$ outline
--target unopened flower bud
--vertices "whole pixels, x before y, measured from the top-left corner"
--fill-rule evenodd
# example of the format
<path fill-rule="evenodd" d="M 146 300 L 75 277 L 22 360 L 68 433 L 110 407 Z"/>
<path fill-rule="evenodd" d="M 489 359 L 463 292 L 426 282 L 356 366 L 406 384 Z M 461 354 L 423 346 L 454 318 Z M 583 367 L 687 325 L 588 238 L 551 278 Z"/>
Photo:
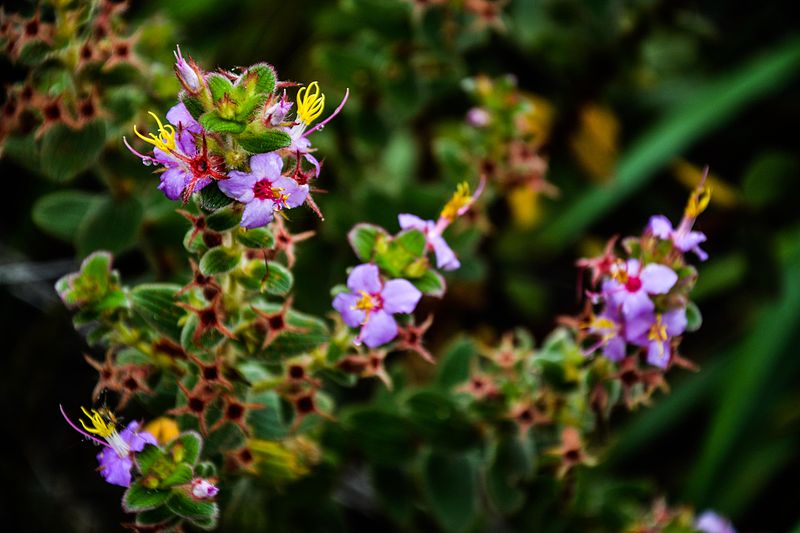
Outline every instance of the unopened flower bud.
<path fill-rule="evenodd" d="M 179 46 L 176 46 L 177 50 L 173 52 L 176 59 L 175 68 L 176 75 L 181 83 L 188 92 L 195 94 L 200 90 L 202 86 L 200 76 L 194 63 L 190 58 L 189 62 L 185 61 L 181 53 Z"/>
<path fill-rule="evenodd" d="M 474 127 L 479 128 L 483 128 L 489 125 L 491 118 L 489 114 L 485 109 L 477 107 L 473 107 L 467 112 L 466 116 L 466 120 L 468 124 Z"/>
<path fill-rule="evenodd" d="M 286 97 L 284 92 L 284 96 L 278 101 L 267 108 L 264 112 L 264 120 L 269 122 L 270 125 L 275 126 L 280 125 L 285 119 L 293 104 Z"/>
<path fill-rule="evenodd" d="M 191 492 L 194 497 L 198 499 L 206 499 L 213 498 L 219 491 L 218 487 L 217 487 L 206 479 L 200 478 L 194 478 L 191 483 Z"/>

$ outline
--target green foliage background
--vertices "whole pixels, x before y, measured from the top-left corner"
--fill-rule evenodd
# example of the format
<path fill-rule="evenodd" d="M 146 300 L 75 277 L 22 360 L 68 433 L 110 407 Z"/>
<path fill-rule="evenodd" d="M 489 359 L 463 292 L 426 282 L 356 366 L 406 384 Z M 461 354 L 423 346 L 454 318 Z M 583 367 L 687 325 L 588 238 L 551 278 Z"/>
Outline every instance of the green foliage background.
<path fill-rule="evenodd" d="M 505 202 L 495 201 L 488 214 L 495 231 L 479 245 L 479 256 L 453 279 L 447 299 L 435 306 L 437 321 L 429 341 L 438 354 L 458 329 L 497 333 L 522 325 L 541 338 L 554 326 L 554 316 L 576 312 L 574 259 L 612 235 L 637 233 L 652 213 L 678 218 L 687 192 L 670 169 L 676 156 L 710 168 L 733 192 L 732 202 L 713 205 L 700 221 L 712 260 L 701 266 L 696 296 L 706 320 L 700 332 L 687 338 L 682 351 L 702 367 L 700 373 L 672 372 L 672 391 L 649 408 L 615 416 L 609 457 L 588 475 L 618 479 L 620 492 L 653 482 L 672 501 L 728 514 L 741 530 L 787 531 L 800 524 L 793 481 L 799 473 L 800 407 L 798 343 L 800 339 L 800 191 L 797 123 L 800 118 L 800 37 L 786 1 L 760 5 L 724 2 L 513 0 L 502 8 L 505 31 L 480 31 L 469 17 L 449 19 L 436 9 L 415 19 L 410 4 L 393 0 L 190 2 L 136 2 L 128 16 L 132 24 L 158 13 L 183 47 L 205 66 L 245 65 L 264 60 L 274 64 L 282 79 L 320 80 L 331 107 L 348 86 L 353 96 L 344 113 L 315 140 L 326 160 L 319 186 L 331 192 L 317 198 L 327 220 L 320 224 L 310 210 L 292 215 L 293 228 L 316 228 L 319 237 L 302 245 L 295 272 L 297 308 L 321 314 L 330 306 L 329 290 L 354 261 L 345 239 L 350 226 L 362 220 L 394 228 L 398 211 L 431 216 L 460 176 L 441 162 L 434 143 L 443 124 L 460 121 L 472 103 L 460 83 L 466 76 L 515 74 L 519 87 L 547 98 L 557 111 L 547 151 L 551 160 L 548 179 L 563 191 L 560 197 L 543 203 L 543 223 L 525 230 L 513 226 Z M 187 273 L 175 253 L 186 227 L 157 193 L 139 205 L 103 205 L 104 186 L 93 169 L 80 173 L 70 185 L 40 178 L 15 159 L 0 160 L 5 196 L 0 218 L 0 318 L 4 340 L 2 381 L 5 439 L 13 447 L 0 465 L 5 493 L 0 518 L 14 530 L 107 531 L 121 519 L 117 498 L 92 470 L 93 458 L 59 418 L 58 402 L 86 402 L 95 375 L 79 354 L 87 350 L 51 289 L 54 278 L 72 268 L 74 259 L 110 242 L 120 253 L 117 265 L 129 280 L 183 280 Z M 274 529 L 339 530 L 390 526 L 353 495 L 339 495 L 336 501 L 318 501 L 314 486 L 302 485 L 283 495 L 267 520 Z M 621 129 L 616 173 L 608 183 L 593 182 L 576 162 L 569 143 L 580 122 L 578 110 L 589 101 L 606 106 L 617 117 Z M 94 195 L 94 222 L 72 246 L 57 238 L 75 236 L 74 226 L 52 236 L 38 228 L 31 214 L 37 198 L 71 187 Z M 156 182 L 120 145 L 108 160 L 138 183 Z M 459 457 L 427 462 L 458 478 Z M 38 264 L 34 280 L 15 274 L 14 264 Z M 293 525 L 297 510 L 317 505 L 320 511 Z M 438 371 L 421 366 L 412 366 L 411 377 Z M 6 63 L 8 80 L 19 79 L 19 69 Z M 454 38 L 444 30 L 455 23 Z"/>

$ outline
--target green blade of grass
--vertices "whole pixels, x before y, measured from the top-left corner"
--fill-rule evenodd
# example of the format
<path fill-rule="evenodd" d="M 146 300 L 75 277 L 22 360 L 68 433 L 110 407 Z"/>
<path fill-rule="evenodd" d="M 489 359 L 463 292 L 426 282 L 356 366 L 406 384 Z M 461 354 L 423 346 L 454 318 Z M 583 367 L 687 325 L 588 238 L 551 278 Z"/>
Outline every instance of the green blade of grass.
<path fill-rule="evenodd" d="M 719 483 L 725 466 L 735 459 L 732 452 L 737 442 L 750 425 L 756 424 L 759 419 L 759 399 L 771 387 L 770 376 L 776 372 L 782 356 L 786 354 L 786 348 L 800 321 L 800 235 L 796 232 L 790 244 L 790 253 L 785 255 L 780 298 L 773 304 L 764 308 L 749 335 L 736 352 L 732 370 L 719 397 L 719 407 L 711 423 L 709 431 L 686 490 L 687 500 L 696 503 L 704 503 L 710 496 L 711 489 Z"/>
<path fill-rule="evenodd" d="M 625 200 L 648 182 L 659 169 L 714 128 L 729 120 L 749 103 L 782 86 L 800 69 L 800 40 L 794 39 L 751 61 L 731 74 L 727 74 L 697 90 L 694 97 L 670 112 L 634 143 L 620 161 L 614 181 L 608 185 L 590 190 L 575 201 L 550 224 L 545 227 L 540 236 L 542 245 L 557 252 L 576 240 L 591 224 Z"/>

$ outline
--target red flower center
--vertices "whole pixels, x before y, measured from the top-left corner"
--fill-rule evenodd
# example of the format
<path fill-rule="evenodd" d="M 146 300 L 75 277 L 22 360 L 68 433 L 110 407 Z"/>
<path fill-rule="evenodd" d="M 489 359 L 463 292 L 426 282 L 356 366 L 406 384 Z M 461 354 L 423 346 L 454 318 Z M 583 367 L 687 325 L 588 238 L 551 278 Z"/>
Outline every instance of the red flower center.
<path fill-rule="evenodd" d="M 282 193 L 284 189 L 272 187 L 272 183 L 266 179 L 261 179 L 253 185 L 253 192 L 256 199 L 263 200 L 271 200 L 278 204 L 284 203 L 289 196 Z"/>
<path fill-rule="evenodd" d="M 629 276 L 625 284 L 626 290 L 630 292 L 637 292 L 641 288 L 642 284 L 641 279 L 637 276 Z"/>

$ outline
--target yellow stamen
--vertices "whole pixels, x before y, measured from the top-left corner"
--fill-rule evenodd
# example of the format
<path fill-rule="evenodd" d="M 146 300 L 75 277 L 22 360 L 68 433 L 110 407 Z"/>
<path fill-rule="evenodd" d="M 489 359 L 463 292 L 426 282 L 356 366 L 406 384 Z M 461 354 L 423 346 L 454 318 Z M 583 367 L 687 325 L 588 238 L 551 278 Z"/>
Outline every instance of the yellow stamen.
<path fill-rule="evenodd" d="M 655 321 L 648 334 L 648 341 L 657 342 L 659 357 L 664 357 L 664 343 L 668 338 L 666 326 L 662 323 L 660 314 L 658 314 Z"/>
<path fill-rule="evenodd" d="M 288 200 L 289 194 L 281 194 L 284 189 L 282 188 L 272 188 L 271 191 L 273 196 L 280 201 L 284 203 Z"/>
<path fill-rule="evenodd" d="M 115 424 L 111 421 L 106 421 L 98 411 L 93 409 L 90 413 L 86 408 L 81 407 L 82 411 L 89 419 L 92 425 L 90 428 L 82 419 L 78 419 L 83 427 L 88 433 L 95 434 L 103 438 L 107 438 L 113 434 L 115 430 Z"/>
<path fill-rule="evenodd" d="M 365 291 L 359 291 L 362 297 L 353 308 L 357 310 L 362 310 L 368 312 L 377 307 L 378 303 L 374 297 Z"/>
<path fill-rule="evenodd" d="M 440 216 L 452 222 L 459 216 L 459 211 L 470 204 L 472 200 L 470 188 L 468 182 L 464 181 L 458 185 L 456 191 L 442 210 Z"/>
<path fill-rule="evenodd" d="M 659 342 L 663 342 L 668 339 L 667 328 L 662 322 L 662 318 L 660 314 L 656 315 L 656 319 L 655 323 L 651 326 L 650 331 L 648 334 L 648 340 L 653 341 Z"/>
<path fill-rule="evenodd" d="M 599 329 L 610 329 L 612 330 L 616 328 L 616 324 L 611 320 L 605 317 L 596 317 L 592 323 L 592 327 Z"/>
<path fill-rule="evenodd" d="M 606 343 L 608 342 L 617 336 L 617 331 L 618 327 L 616 323 L 607 317 L 599 317 L 595 316 L 583 326 L 587 329 L 593 329 L 595 330 L 594 334 L 600 335 L 601 342 Z"/>
<path fill-rule="evenodd" d="M 155 113 L 151 112 L 148 112 L 156 121 L 158 125 L 158 136 L 149 132 L 147 137 L 139 133 L 135 125 L 133 129 L 134 133 L 141 139 L 159 149 L 168 153 L 175 150 L 176 145 L 175 134 L 175 130 L 173 126 L 169 124 L 164 125 Z"/>
<path fill-rule="evenodd" d="M 325 99 L 325 95 L 320 92 L 318 82 L 314 81 L 306 87 L 302 87 L 297 94 L 297 115 L 300 120 L 307 125 L 311 123 L 321 115 L 324 109 Z"/>
<path fill-rule="evenodd" d="M 691 194 L 685 209 L 685 216 L 692 219 L 697 218 L 707 207 L 711 198 L 711 188 L 708 186 L 698 186 Z"/>
<path fill-rule="evenodd" d="M 628 282 L 629 276 L 627 271 L 627 267 L 624 261 L 619 261 L 616 268 L 612 270 L 612 278 L 620 283 L 624 285 Z"/>

